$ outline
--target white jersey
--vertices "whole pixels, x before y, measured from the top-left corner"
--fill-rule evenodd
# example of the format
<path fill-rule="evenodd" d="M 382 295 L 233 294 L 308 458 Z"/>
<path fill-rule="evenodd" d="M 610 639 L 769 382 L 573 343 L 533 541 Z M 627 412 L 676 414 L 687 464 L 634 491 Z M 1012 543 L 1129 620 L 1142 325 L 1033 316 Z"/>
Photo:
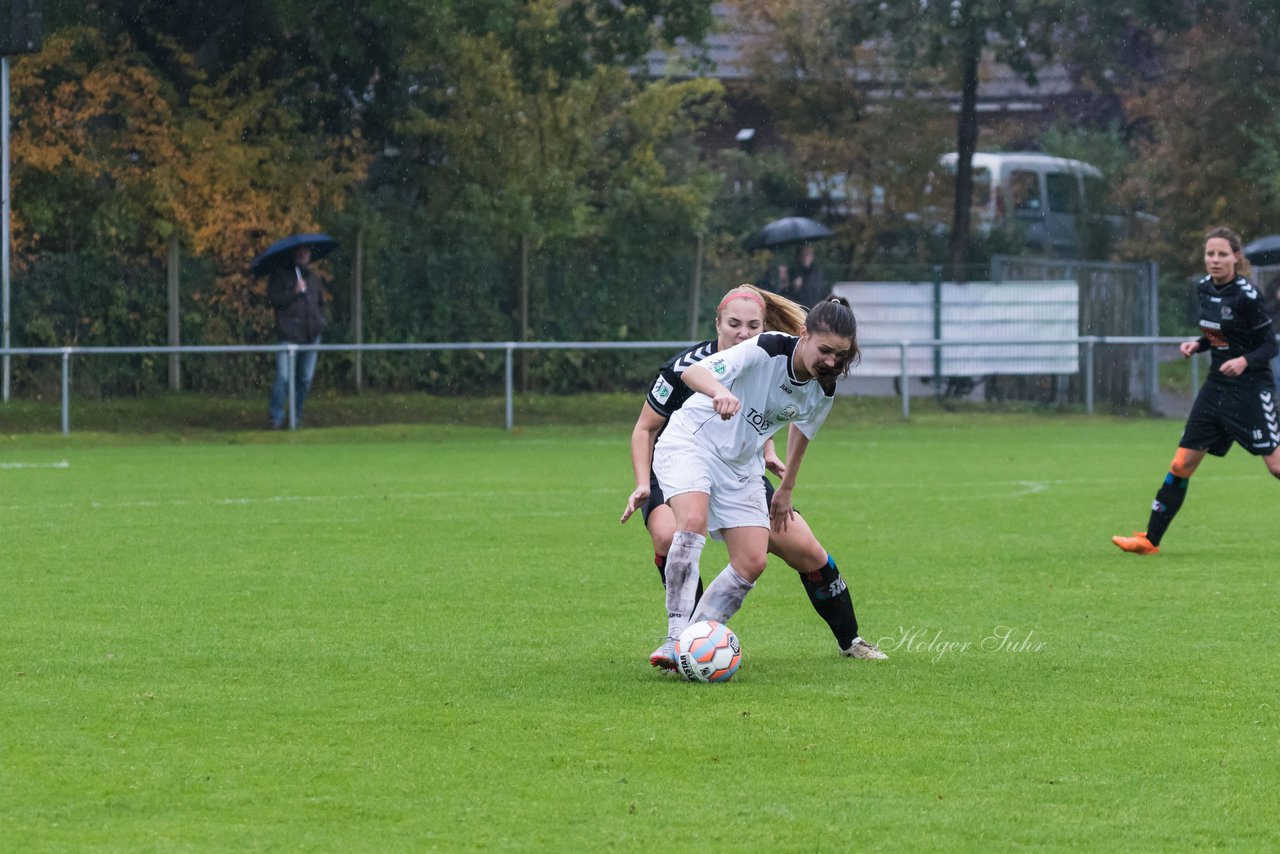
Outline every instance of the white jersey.
<path fill-rule="evenodd" d="M 709 356 L 698 363 L 741 401 L 740 411 L 727 421 L 714 412 L 712 399 L 697 392 L 673 413 L 654 450 L 657 455 L 676 453 L 685 450 L 707 449 L 741 476 L 761 476 L 764 472 L 763 449 L 766 441 L 783 426 L 793 423 L 811 440 L 816 436 L 832 405 L 833 396 L 825 392 L 815 377 L 801 383 L 792 371 L 793 355 L 799 338 L 781 333 L 763 333 L 756 337 Z"/>

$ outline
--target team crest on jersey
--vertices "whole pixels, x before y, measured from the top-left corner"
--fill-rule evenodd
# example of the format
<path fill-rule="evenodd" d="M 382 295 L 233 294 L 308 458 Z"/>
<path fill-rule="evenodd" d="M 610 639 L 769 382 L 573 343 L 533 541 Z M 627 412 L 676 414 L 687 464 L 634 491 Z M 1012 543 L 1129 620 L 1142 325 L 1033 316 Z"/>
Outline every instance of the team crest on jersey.
<path fill-rule="evenodd" d="M 668 400 L 673 390 L 672 386 L 664 378 L 660 376 L 656 381 L 651 391 L 651 393 L 657 401 L 664 403 Z"/>
<path fill-rule="evenodd" d="M 725 376 L 727 369 L 723 359 L 718 358 L 709 361 L 708 365 L 710 370 L 717 376 Z"/>
<path fill-rule="evenodd" d="M 1221 316 L 1223 320 L 1228 320 L 1233 318 L 1233 312 L 1231 307 L 1227 305 L 1224 305 L 1221 310 Z"/>
<path fill-rule="evenodd" d="M 795 420 L 799 414 L 799 408 L 794 404 L 789 404 L 777 412 L 778 420 L 786 422 Z"/>

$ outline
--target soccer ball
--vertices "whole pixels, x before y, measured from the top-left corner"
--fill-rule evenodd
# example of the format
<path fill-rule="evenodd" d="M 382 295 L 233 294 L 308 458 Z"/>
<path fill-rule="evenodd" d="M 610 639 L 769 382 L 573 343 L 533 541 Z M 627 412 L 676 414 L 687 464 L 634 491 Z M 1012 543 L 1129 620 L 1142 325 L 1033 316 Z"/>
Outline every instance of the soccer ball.
<path fill-rule="evenodd" d="M 700 621 L 692 624 L 682 632 L 675 645 L 677 670 L 691 681 L 718 683 L 728 681 L 737 671 L 741 662 L 741 648 L 737 637 L 727 626 L 715 621 Z"/>

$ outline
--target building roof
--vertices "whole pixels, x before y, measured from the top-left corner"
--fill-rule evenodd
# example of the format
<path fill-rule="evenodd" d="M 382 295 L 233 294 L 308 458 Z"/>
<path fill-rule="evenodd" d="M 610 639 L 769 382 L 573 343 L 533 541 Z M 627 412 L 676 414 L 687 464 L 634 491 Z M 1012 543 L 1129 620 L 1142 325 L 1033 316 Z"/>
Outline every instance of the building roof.
<path fill-rule="evenodd" d="M 669 77 L 677 79 L 710 78 L 727 82 L 749 82 L 755 76 L 748 62 L 750 42 L 755 36 L 742 26 L 735 7 L 718 2 L 712 9 L 714 21 L 712 29 L 702 44 L 694 45 L 683 42 L 668 50 L 654 50 L 645 57 L 644 65 L 650 77 Z M 1066 67 L 1059 64 L 1049 64 L 1038 71 L 1036 86 L 1029 85 L 1023 77 L 1006 65 L 987 61 L 982 66 L 978 92 L 978 111 L 983 112 L 1038 112 L 1046 109 L 1050 100 L 1071 94 L 1075 88 Z M 871 86 L 871 97 L 887 97 L 891 88 Z M 959 93 L 943 93 L 948 100 L 958 101 Z M 871 83 L 870 71 L 863 79 Z"/>

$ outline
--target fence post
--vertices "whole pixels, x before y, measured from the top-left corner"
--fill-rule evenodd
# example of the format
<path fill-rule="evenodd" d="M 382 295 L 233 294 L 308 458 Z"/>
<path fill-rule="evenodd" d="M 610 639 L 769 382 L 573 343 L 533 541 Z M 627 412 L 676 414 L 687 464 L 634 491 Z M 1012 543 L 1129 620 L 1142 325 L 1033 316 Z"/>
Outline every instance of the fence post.
<path fill-rule="evenodd" d="M 288 418 L 290 430 L 297 430 L 297 423 L 296 400 L 295 398 L 297 378 L 296 374 L 297 362 L 297 345 L 289 343 L 287 356 L 288 364 Z"/>
<path fill-rule="evenodd" d="M 904 339 L 899 343 L 900 355 L 900 391 L 903 419 L 909 418 L 910 407 L 909 396 L 908 353 L 909 341 Z"/>
<path fill-rule="evenodd" d="M 168 307 L 167 318 L 168 346 L 175 347 L 180 346 L 180 242 L 176 228 L 170 237 L 167 253 L 167 291 Z M 176 352 L 170 354 L 168 362 L 168 378 L 170 390 L 175 392 L 181 390 L 180 355 Z"/>
<path fill-rule="evenodd" d="M 520 286 L 518 303 L 519 311 L 520 341 L 527 342 L 529 338 L 529 269 L 530 239 L 527 234 L 521 236 L 520 247 Z M 522 394 L 527 394 L 529 390 L 529 381 L 528 350 L 521 349 L 520 379 Z"/>
<path fill-rule="evenodd" d="M 695 339 L 699 338 L 700 318 L 700 304 L 704 240 L 704 235 L 700 232 L 697 236 L 695 256 L 694 274 L 692 279 L 690 313 L 690 338 Z"/>
<path fill-rule="evenodd" d="M 354 338 L 357 345 L 363 345 L 363 280 L 364 226 L 362 222 L 357 231 L 353 276 L 353 285 L 352 310 L 354 330 Z M 363 370 L 362 356 L 363 350 L 357 349 L 355 353 L 354 367 L 355 371 L 355 390 L 358 395 L 362 392 Z"/>
<path fill-rule="evenodd" d="M 941 340 L 942 336 L 942 273 L 943 269 L 941 265 L 935 265 L 933 269 L 933 331 L 932 336 L 935 341 Z M 942 370 L 942 351 L 940 346 L 935 345 L 933 352 L 933 375 L 935 386 L 935 395 L 939 402 L 943 400 Z"/>
<path fill-rule="evenodd" d="M 1085 342 L 1085 389 L 1084 387 L 1086 412 L 1091 415 L 1094 411 L 1094 347 L 1095 339 L 1091 335 Z"/>
<path fill-rule="evenodd" d="M 505 408 L 505 428 L 509 431 L 513 429 L 514 365 L 514 346 L 512 342 L 507 342 L 505 352 L 505 369 L 504 386 Z"/>
<path fill-rule="evenodd" d="M 61 430 L 64 435 L 69 434 L 69 392 L 71 348 L 65 346 L 62 350 L 61 362 Z"/>
<path fill-rule="evenodd" d="M 1155 337 L 1159 337 L 1159 286 L 1158 282 L 1159 268 L 1155 261 L 1149 261 L 1148 266 L 1149 313 L 1147 321 L 1145 335 Z M 1156 411 L 1159 393 L 1159 361 L 1157 345 L 1149 343 L 1146 347 L 1147 355 L 1147 405 L 1149 410 Z"/>

